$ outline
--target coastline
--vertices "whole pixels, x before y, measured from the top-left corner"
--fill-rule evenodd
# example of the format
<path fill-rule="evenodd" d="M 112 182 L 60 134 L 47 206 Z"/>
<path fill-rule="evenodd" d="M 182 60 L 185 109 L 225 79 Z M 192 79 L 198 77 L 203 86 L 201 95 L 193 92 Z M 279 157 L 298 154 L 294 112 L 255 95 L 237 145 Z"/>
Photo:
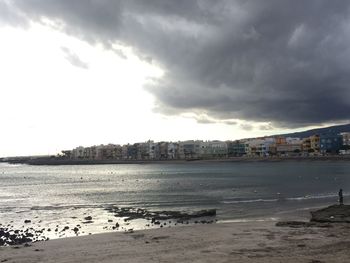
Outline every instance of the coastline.
<path fill-rule="evenodd" d="M 210 159 L 192 159 L 178 160 L 180 159 L 172 160 L 96 160 L 82 159 L 78 160 L 41 157 L 37 158 L 33 157 L 17 158 L 4 158 L 0 159 L 0 163 L 20 164 L 35 165 L 46 165 L 50 166 L 59 165 L 95 165 L 118 164 L 177 164 L 200 163 L 198 164 L 209 163 L 248 162 L 274 162 L 297 161 L 350 161 L 350 156 L 329 155 L 331 156 L 326 156 L 300 157 L 302 156 L 294 157 L 234 157 L 230 158 Z"/>
<path fill-rule="evenodd" d="M 343 224 L 336 224 L 331 227 L 277 227 L 274 222 L 247 222 L 243 223 L 223 223 L 208 225 L 200 225 L 137 231 L 124 233 L 111 233 L 60 239 L 34 243 L 28 246 L 6 247 L 0 247 L 0 262 L 103 262 L 207 262 L 307 262 L 311 263 L 334 262 L 347 262 L 350 245 L 350 226 Z"/>

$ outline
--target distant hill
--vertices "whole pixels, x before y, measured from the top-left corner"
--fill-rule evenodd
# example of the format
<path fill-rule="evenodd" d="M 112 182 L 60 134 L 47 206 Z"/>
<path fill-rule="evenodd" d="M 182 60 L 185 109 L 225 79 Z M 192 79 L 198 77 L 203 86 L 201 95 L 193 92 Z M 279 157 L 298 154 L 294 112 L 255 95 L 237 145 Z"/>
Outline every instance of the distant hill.
<path fill-rule="evenodd" d="M 350 132 L 350 124 L 346 124 L 344 125 L 339 125 L 322 128 L 313 129 L 305 131 L 292 133 L 276 135 L 276 136 L 293 137 L 305 138 L 316 134 L 320 135 L 325 134 L 337 134 L 343 132 Z"/>

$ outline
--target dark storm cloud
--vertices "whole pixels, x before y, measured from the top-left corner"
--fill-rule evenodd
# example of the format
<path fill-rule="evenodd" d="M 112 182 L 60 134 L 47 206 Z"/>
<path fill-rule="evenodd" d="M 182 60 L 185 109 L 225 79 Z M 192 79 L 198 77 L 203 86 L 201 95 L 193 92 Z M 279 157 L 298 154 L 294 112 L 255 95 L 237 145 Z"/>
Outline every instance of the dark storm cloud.
<path fill-rule="evenodd" d="M 345 120 L 349 120 L 350 104 L 350 62 L 350 2 L 345 0 L 288 0 L 268 0 L 262 1 L 244 0 L 197 0 L 151 0 L 147 1 L 123 0 L 18 0 L 12 2 L 27 16 L 35 20 L 49 18 L 60 22 L 67 33 L 77 35 L 91 42 L 102 42 L 108 47 L 115 42 L 134 47 L 140 56 L 164 67 L 166 73 L 163 79 L 146 88 L 157 97 L 157 111 L 168 112 L 200 111 L 215 119 L 221 120 L 238 118 L 253 121 L 265 121 L 282 126 L 298 126 Z"/>
<path fill-rule="evenodd" d="M 0 25 L 3 24 L 7 24 L 15 26 L 25 26 L 27 25 L 26 21 L 27 22 L 23 17 L 16 12 L 15 7 L 9 2 L 4 0 L 0 0 Z"/>

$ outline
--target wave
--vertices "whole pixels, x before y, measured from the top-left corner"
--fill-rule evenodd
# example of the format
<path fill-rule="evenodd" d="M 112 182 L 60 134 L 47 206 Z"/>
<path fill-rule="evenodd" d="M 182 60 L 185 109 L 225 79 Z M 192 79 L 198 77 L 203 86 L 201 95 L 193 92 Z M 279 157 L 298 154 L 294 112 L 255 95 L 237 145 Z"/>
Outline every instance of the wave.
<path fill-rule="evenodd" d="M 286 198 L 286 200 L 291 201 L 299 201 L 315 199 L 320 199 L 335 198 L 338 196 L 334 194 L 325 194 L 323 195 L 307 195 L 300 197 L 294 197 Z"/>
<path fill-rule="evenodd" d="M 258 222 L 274 222 L 280 220 L 279 218 L 275 217 L 271 217 L 267 218 L 256 218 L 250 219 L 246 218 L 238 219 L 226 219 L 218 220 L 217 223 L 241 223 Z"/>
<path fill-rule="evenodd" d="M 263 198 L 257 199 L 249 199 L 241 200 L 243 199 L 235 200 L 225 200 L 220 203 L 227 204 L 231 204 L 250 203 L 260 203 L 279 202 L 289 201 L 292 202 L 297 201 L 301 201 L 317 199 L 324 199 L 337 198 L 337 194 L 322 194 L 318 195 L 308 195 L 296 197 L 283 197 L 271 199 L 261 199 Z"/>
<path fill-rule="evenodd" d="M 247 203 L 251 203 L 268 202 L 276 202 L 279 200 L 277 199 L 254 199 L 250 200 L 230 200 L 222 201 L 222 203 L 226 204 L 230 204 Z"/>

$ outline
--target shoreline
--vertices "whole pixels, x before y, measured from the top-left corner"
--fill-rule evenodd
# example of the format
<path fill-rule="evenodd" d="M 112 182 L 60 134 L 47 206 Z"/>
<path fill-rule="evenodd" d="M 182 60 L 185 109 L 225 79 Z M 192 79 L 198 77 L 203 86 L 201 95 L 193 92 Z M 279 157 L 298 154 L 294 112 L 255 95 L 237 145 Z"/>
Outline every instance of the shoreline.
<path fill-rule="evenodd" d="M 194 163 L 198 164 L 211 163 L 223 163 L 264 162 L 275 162 L 298 161 L 350 161 L 350 156 L 316 156 L 312 157 L 234 157 L 230 158 L 210 159 L 206 159 L 166 160 L 84 160 L 86 159 L 78 160 L 67 159 L 49 158 L 37 158 L 33 157 L 19 158 L 6 158 L 0 159 L 0 163 L 18 164 L 37 165 L 46 165 L 50 166 L 67 165 L 97 165 L 120 164 L 185 164 Z"/>
<path fill-rule="evenodd" d="M 185 226 L 203 225 L 229 223 L 275 222 L 288 220 L 297 221 L 303 221 L 308 220 L 310 213 L 331 204 L 319 204 L 300 208 L 292 207 L 272 213 L 264 213 L 264 215 L 254 215 L 227 217 L 220 217 L 220 213 L 216 213 L 217 209 L 196 210 L 150 210 L 132 207 L 120 207 L 112 204 L 99 207 L 77 207 L 67 208 L 71 211 L 69 215 L 65 214 L 59 215 L 59 219 L 51 221 L 47 214 L 28 213 L 15 220 L 9 216 L 7 220 L 0 222 L 0 246 L 7 245 L 20 245 L 29 242 L 33 242 L 65 238 L 75 236 L 93 235 L 103 233 L 112 233 L 167 228 L 175 228 Z M 36 211 L 40 211 L 40 207 L 32 207 L 31 210 Z M 48 208 L 43 206 L 44 210 Z"/>
<path fill-rule="evenodd" d="M 175 228 L 169 228 L 135 231 L 124 233 L 110 233 L 60 239 L 34 243 L 26 246 L 0 247 L 0 262 L 103 262 L 195 262 L 319 262 L 347 262 L 350 245 L 350 226 L 343 224 L 337 224 L 331 227 L 277 227 L 274 222 L 246 222 L 242 223 L 221 223 L 209 225 L 182 226 Z"/>

